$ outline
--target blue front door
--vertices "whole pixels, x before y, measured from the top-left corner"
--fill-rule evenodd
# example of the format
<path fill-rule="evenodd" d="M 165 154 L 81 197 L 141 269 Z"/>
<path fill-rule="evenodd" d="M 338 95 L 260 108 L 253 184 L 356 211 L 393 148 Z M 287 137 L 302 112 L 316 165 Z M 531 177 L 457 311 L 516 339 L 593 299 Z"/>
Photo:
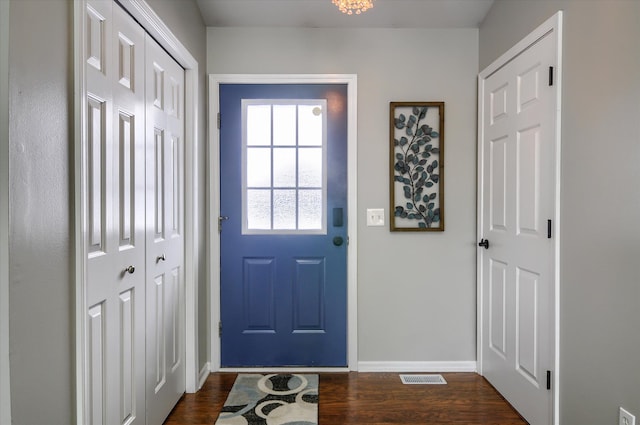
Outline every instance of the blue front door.
<path fill-rule="evenodd" d="M 221 271 L 221 366 L 226 367 L 261 366 L 347 366 L 347 289 L 346 285 L 347 201 L 347 84 L 221 84 L 220 91 Z"/>

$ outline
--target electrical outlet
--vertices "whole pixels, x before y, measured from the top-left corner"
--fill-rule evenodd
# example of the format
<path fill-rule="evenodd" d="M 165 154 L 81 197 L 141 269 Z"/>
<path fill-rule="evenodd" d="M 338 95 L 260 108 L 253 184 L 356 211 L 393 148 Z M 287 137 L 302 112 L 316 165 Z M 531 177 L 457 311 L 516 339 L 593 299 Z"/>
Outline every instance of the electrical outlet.
<path fill-rule="evenodd" d="M 619 413 L 619 425 L 635 425 L 635 416 L 621 407 L 620 406 Z"/>

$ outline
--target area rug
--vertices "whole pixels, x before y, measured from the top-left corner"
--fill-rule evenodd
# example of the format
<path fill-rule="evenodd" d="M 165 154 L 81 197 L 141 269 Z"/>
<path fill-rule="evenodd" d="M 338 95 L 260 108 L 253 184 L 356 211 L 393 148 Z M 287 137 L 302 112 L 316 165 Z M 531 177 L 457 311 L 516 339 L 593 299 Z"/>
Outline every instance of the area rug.
<path fill-rule="evenodd" d="M 318 425 L 318 374 L 271 374 L 267 375 L 255 374 L 239 374 L 229 394 L 215 425 Z"/>

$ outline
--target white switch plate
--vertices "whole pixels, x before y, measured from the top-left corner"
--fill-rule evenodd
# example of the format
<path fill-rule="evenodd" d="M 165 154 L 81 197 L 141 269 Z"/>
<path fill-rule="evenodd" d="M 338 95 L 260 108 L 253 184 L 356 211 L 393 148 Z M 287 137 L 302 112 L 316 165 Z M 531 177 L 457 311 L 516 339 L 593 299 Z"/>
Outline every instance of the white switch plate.
<path fill-rule="evenodd" d="M 621 407 L 620 406 L 619 417 L 619 425 L 635 425 L 635 416 Z"/>
<path fill-rule="evenodd" d="M 385 213 L 383 208 L 379 209 L 367 209 L 367 226 L 385 226 Z"/>

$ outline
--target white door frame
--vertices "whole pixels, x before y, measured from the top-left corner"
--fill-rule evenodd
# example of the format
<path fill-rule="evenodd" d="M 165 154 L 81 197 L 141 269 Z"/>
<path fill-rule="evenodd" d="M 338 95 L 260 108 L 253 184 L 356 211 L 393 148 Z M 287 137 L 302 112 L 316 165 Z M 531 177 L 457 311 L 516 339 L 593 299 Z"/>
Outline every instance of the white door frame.
<path fill-rule="evenodd" d="M 503 66 L 528 48 L 545 35 L 551 32 L 555 32 L 557 36 L 555 82 L 557 89 L 555 119 L 556 131 L 552 141 L 555 155 L 555 191 L 552 201 L 554 205 L 553 233 L 552 291 L 554 298 L 554 304 L 551 309 L 553 316 L 551 320 L 554 334 L 552 338 L 554 371 L 552 380 L 553 396 L 553 424 L 558 425 L 559 419 L 560 333 L 560 204 L 561 129 L 562 57 L 562 22 L 563 12 L 559 11 L 482 71 L 478 78 L 478 167 L 477 240 L 482 239 L 483 208 L 483 175 L 482 146 L 484 130 L 484 104 L 483 100 L 485 80 Z M 483 341 L 486 337 L 483 333 L 483 301 L 484 295 L 482 281 L 482 252 L 478 248 L 477 259 L 477 353 L 478 374 L 483 374 L 483 358 L 482 353 Z"/>
<path fill-rule="evenodd" d="M 348 142 L 348 233 L 347 256 L 347 348 L 348 370 L 357 370 L 358 364 L 357 311 L 357 135 L 357 74 L 282 74 L 210 74 L 209 79 L 209 151 L 207 168 L 209 187 L 209 204 L 207 213 L 209 228 L 210 299 L 211 339 L 210 357 L 213 372 L 220 370 L 220 340 L 216 332 L 220 318 L 220 240 L 217 223 L 217 219 L 220 215 L 220 190 L 219 131 L 216 125 L 219 109 L 219 84 L 347 84 Z M 324 372 L 332 368 L 322 368 Z M 346 370 L 340 367 L 335 370 Z M 245 367 L 244 371 L 251 371 Z"/>
<path fill-rule="evenodd" d="M 8 83 L 9 66 L 8 62 L 9 54 L 9 10 L 10 0 L 0 1 L 0 423 L 11 424 L 9 349 L 9 228 L 9 113 L 8 106 L 9 102 Z"/>
<path fill-rule="evenodd" d="M 196 262 L 197 245 L 194 235 L 202 230 L 197 228 L 197 218 L 198 204 L 195 195 L 198 191 L 196 152 L 200 142 L 198 138 L 199 64 L 182 43 L 144 0 L 118 0 L 121 5 L 185 70 L 185 254 L 185 342 L 186 392 L 195 392 L 198 388 L 198 334 L 197 330 L 198 308 L 198 268 Z M 84 363 L 85 341 L 85 319 L 86 269 L 86 230 L 87 226 L 86 195 L 86 153 L 83 148 L 86 135 L 87 114 L 84 106 L 86 94 L 86 81 L 84 57 L 87 30 L 85 16 L 86 0 L 75 0 L 74 5 L 74 145 L 74 165 L 75 169 L 74 188 L 75 238 L 74 242 L 75 254 L 75 375 L 76 424 L 85 424 L 85 394 L 86 372 Z"/>

